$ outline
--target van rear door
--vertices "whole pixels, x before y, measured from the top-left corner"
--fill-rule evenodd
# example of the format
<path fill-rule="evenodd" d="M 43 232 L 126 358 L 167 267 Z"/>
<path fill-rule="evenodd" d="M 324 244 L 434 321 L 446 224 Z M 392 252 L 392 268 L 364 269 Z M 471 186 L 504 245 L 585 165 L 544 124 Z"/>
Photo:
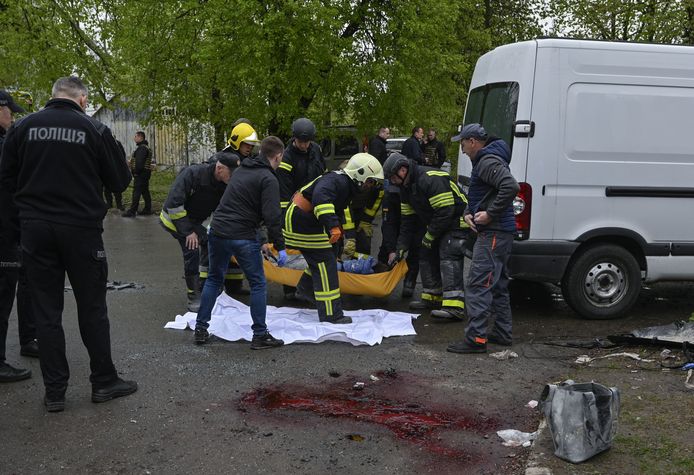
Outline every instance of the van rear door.
<path fill-rule="evenodd" d="M 527 175 L 528 145 L 534 134 L 535 127 L 532 118 L 533 90 L 534 86 L 537 42 L 533 40 L 499 47 L 481 57 L 476 64 L 466 107 L 464 124 L 481 123 L 489 134 L 500 137 L 508 143 L 512 151 L 511 170 L 518 182 L 525 182 Z M 469 158 L 460 150 L 458 164 L 459 181 L 465 186 L 469 183 L 471 164 Z"/>

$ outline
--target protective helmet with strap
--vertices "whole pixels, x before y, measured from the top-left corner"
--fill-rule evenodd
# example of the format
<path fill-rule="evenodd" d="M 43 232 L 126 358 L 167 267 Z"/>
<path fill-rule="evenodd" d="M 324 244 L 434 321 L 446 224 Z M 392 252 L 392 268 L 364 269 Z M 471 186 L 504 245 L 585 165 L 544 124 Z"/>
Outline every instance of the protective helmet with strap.
<path fill-rule="evenodd" d="M 240 145 L 244 142 L 252 145 L 256 145 L 260 143 L 257 133 L 251 125 L 246 123 L 240 123 L 233 128 L 228 138 L 227 143 L 233 150 L 239 150 Z"/>
<path fill-rule="evenodd" d="M 410 160 L 404 155 L 400 153 L 396 152 L 390 155 L 386 160 L 383 165 L 383 173 L 386 179 L 390 179 L 394 174 L 395 176 L 402 166 L 406 166 L 409 170 Z"/>
<path fill-rule="evenodd" d="M 353 155 L 344 168 L 344 172 L 357 183 L 362 184 L 369 178 L 381 181 L 384 179 L 383 169 L 379 161 L 373 156 L 367 153 L 358 153 Z"/>

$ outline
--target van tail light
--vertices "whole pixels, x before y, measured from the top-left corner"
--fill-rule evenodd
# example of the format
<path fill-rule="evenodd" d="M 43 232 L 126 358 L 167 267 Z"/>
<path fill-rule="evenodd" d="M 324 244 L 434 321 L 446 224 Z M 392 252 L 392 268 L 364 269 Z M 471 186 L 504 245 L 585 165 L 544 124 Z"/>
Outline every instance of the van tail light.
<path fill-rule="evenodd" d="M 516 240 L 524 240 L 529 238 L 531 218 L 532 198 L 532 187 L 527 183 L 521 182 L 523 183 L 519 183 L 520 189 L 513 202 L 513 207 L 516 224 Z"/>

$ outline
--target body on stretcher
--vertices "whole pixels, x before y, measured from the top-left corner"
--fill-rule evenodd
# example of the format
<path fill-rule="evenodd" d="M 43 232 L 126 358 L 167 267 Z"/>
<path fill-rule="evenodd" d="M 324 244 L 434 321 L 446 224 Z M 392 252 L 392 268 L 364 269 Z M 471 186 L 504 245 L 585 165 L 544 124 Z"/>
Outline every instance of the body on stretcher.
<path fill-rule="evenodd" d="M 376 297 L 385 297 L 391 294 L 392 292 L 404 277 L 407 272 L 407 264 L 403 259 L 394 268 L 387 272 L 368 274 L 356 274 L 344 272 L 338 272 L 340 288 L 340 292 L 344 294 L 369 296 Z M 303 274 L 302 270 L 287 268 L 281 268 L 267 260 L 263 260 L 263 266 L 267 280 L 281 284 L 295 287 Z"/>

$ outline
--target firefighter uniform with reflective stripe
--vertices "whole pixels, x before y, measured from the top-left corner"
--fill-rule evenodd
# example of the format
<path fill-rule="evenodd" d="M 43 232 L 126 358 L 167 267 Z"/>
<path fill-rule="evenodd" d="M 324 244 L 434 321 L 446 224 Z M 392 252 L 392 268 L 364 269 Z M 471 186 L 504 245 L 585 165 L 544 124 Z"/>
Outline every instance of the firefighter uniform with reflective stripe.
<path fill-rule="evenodd" d="M 216 160 L 212 162 L 192 165 L 184 169 L 176 178 L 170 190 L 160 215 L 160 224 L 178 241 L 182 251 L 184 260 L 184 276 L 188 277 L 200 274 L 200 278 L 206 278 L 208 261 L 207 252 L 207 230 L 202 223 L 208 218 L 216 208 L 226 188 L 226 184 L 214 178 Z M 244 277 L 238 266 L 230 266 L 227 272 L 227 279 L 239 281 Z M 192 250 L 187 248 L 185 238 L 193 232 L 197 234 L 199 242 L 199 249 Z"/>
<path fill-rule="evenodd" d="M 307 151 L 303 152 L 294 146 L 294 141 L 285 149 L 282 161 L 277 171 L 277 175 L 280 185 L 280 202 L 283 212 L 287 208 L 294 193 L 304 186 L 323 174 L 326 170 L 325 162 L 318 144 L 311 142 Z"/>
<path fill-rule="evenodd" d="M 383 201 L 384 192 L 382 187 L 379 187 L 358 192 L 350 206 L 345 211 L 345 223 L 344 227 L 345 233 L 347 239 L 355 239 L 356 243 L 356 252 L 360 254 L 367 255 L 371 255 L 372 227 L 372 223 Z"/>
<path fill-rule="evenodd" d="M 342 171 L 333 171 L 317 178 L 299 190 L 288 207 L 285 215 L 283 232 L 286 246 L 301 251 L 309 266 L 302 276 L 297 286 L 298 293 L 310 296 L 312 288 L 321 321 L 334 321 L 343 317 L 337 269 L 337 253 L 329 239 L 328 233 L 333 228 L 342 226 L 345 221 L 344 212 L 357 190 L 357 186 L 349 176 Z"/>
<path fill-rule="evenodd" d="M 422 301 L 441 302 L 443 309 L 457 309 L 459 314 L 464 308 L 464 282 L 463 277 L 464 245 L 469 229 L 463 218 L 463 214 L 467 200 L 457 184 L 450 177 L 447 173 L 430 167 L 420 166 L 410 159 L 407 182 L 401 187 L 401 209 L 402 221 L 398 244 L 398 250 L 407 250 L 407 243 L 417 231 L 419 221 L 417 217 L 427 225 L 420 250 L 420 270 L 423 286 Z"/>

